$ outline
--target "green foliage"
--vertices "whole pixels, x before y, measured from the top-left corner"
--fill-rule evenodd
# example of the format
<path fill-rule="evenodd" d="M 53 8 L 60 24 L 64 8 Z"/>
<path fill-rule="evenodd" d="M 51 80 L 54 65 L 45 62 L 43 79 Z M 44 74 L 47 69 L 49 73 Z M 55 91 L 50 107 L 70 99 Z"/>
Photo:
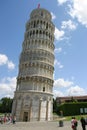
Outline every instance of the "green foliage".
<path fill-rule="evenodd" d="M 73 103 L 78 102 L 77 100 L 72 97 L 71 98 L 71 102 Z"/>
<path fill-rule="evenodd" d="M 53 99 L 53 113 L 57 113 L 58 109 L 58 107 L 57 103 L 55 99 Z"/>
<path fill-rule="evenodd" d="M 73 116 L 74 115 L 80 115 L 81 113 L 80 112 L 80 108 L 84 108 L 82 109 L 87 108 L 87 103 L 81 102 L 72 102 L 74 103 L 70 102 L 72 103 L 67 103 L 61 104 L 58 108 L 58 114 L 60 114 L 61 109 L 63 112 L 64 117 L 65 116 L 69 116 L 69 115 Z M 85 114 L 84 112 L 83 114 Z"/>
<path fill-rule="evenodd" d="M 5 97 L 1 99 L 0 102 L 0 113 L 10 113 L 11 112 L 13 99 Z"/>

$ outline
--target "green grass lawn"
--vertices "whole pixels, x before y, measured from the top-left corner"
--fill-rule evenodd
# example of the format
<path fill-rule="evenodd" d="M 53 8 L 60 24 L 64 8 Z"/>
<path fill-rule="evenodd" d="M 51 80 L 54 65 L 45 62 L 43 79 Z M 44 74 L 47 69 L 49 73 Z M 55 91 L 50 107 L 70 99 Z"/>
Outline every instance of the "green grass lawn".
<path fill-rule="evenodd" d="M 71 120 L 73 116 L 63 116 L 62 118 L 55 113 L 53 113 L 54 117 L 54 120 L 61 120 L 62 119 L 66 121 L 71 121 Z M 78 120 L 80 120 L 82 116 L 85 118 L 87 118 L 87 115 L 75 115 L 75 118 Z"/>
<path fill-rule="evenodd" d="M 87 118 L 87 115 L 77 115 L 74 117 L 78 120 L 82 119 L 81 118 L 81 116 L 84 116 L 82 117 Z M 65 119 L 66 121 L 70 121 L 71 120 L 73 116 L 66 116 Z"/>

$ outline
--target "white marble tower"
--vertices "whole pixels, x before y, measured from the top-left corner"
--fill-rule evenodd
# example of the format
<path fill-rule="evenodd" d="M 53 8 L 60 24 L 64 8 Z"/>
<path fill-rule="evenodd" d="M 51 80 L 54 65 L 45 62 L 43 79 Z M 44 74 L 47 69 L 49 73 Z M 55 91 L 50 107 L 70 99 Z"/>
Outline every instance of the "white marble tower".
<path fill-rule="evenodd" d="M 26 30 L 24 36 L 24 40 L 22 46 L 22 51 L 20 55 L 19 64 L 19 71 L 17 79 L 17 83 L 16 90 L 14 94 L 14 97 L 12 109 L 12 115 L 16 115 L 17 121 L 47 121 L 52 120 L 53 104 L 53 83 L 54 63 L 54 29 L 55 29 L 54 25 L 51 20 L 51 13 L 46 10 L 41 8 L 37 8 L 31 12 L 29 21 L 26 24 Z"/>

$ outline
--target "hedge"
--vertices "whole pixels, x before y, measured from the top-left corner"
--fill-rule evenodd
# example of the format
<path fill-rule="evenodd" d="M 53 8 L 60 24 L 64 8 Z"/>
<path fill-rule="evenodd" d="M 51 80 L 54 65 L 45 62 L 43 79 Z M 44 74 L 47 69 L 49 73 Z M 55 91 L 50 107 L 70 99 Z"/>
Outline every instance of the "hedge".
<path fill-rule="evenodd" d="M 64 116 L 70 116 L 83 114 L 87 114 L 87 101 L 86 103 L 82 102 L 77 102 L 73 103 L 66 103 L 62 104 L 59 106 L 58 107 L 58 113 L 59 115 L 61 110 L 62 111 Z"/>

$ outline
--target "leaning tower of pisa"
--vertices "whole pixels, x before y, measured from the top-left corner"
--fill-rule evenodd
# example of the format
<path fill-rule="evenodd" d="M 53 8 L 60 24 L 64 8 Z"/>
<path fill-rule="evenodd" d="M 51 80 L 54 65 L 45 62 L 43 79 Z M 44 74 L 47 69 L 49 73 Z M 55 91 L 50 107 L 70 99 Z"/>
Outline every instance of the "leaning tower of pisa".
<path fill-rule="evenodd" d="M 26 24 L 26 28 L 24 36 L 24 40 L 22 46 L 22 51 L 20 55 L 19 64 L 19 71 L 17 79 L 17 84 L 16 89 L 14 95 L 13 105 L 12 110 L 12 114 L 13 116 L 16 115 L 17 121 L 46 121 L 52 120 L 53 104 L 53 83 L 54 63 L 54 27 L 55 29 L 54 25 L 51 20 L 51 13 L 46 10 L 41 8 L 37 8 L 31 12 L 29 21 Z"/>

